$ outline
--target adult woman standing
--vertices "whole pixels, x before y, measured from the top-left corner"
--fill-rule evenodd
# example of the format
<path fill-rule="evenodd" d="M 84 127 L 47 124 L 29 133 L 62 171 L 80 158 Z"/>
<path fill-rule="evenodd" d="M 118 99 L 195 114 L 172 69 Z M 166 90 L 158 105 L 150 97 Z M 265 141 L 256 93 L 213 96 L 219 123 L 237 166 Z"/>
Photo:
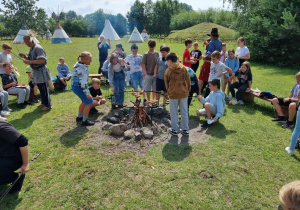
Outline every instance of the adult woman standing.
<path fill-rule="evenodd" d="M 34 43 L 34 39 L 35 35 L 32 31 L 25 35 L 24 38 L 24 43 L 30 48 L 29 52 L 27 56 L 23 53 L 19 53 L 19 56 L 25 58 L 24 63 L 28 65 L 32 68 L 33 72 L 33 79 L 34 83 L 38 86 L 41 96 L 42 102 L 38 107 L 43 107 L 42 111 L 46 111 L 51 109 L 52 108 L 50 96 L 48 86 L 48 82 L 51 78 L 49 70 L 46 65 L 47 63 L 47 59 L 45 51 L 41 45 Z"/>

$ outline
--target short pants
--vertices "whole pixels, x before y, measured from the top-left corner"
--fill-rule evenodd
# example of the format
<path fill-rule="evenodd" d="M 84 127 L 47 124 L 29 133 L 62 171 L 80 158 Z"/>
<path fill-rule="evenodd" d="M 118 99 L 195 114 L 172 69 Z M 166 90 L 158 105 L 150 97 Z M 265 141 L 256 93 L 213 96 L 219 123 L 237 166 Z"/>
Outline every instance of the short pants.
<path fill-rule="evenodd" d="M 72 90 L 81 100 L 81 101 L 87 105 L 91 104 L 92 102 L 93 104 L 93 99 L 88 99 L 86 95 L 83 91 L 83 89 L 79 86 L 72 86 Z"/>

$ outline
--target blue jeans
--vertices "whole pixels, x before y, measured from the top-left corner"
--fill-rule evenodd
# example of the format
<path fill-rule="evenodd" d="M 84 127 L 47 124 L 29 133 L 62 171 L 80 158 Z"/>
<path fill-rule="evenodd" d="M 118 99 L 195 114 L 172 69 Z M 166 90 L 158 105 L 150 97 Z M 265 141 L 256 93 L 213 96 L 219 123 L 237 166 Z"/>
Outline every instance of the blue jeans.
<path fill-rule="evenodd" d="M 298 110 L 296 119 L 296 123 L 295 128 L 292 135 L 291 139 L 290 146 L 289 145 L 290 150 L 294 151 L 295 149 L 296 143 L 299 137 L 300 133 L 300 110 Z"/>
<path fill-rule="evenodd" d="M 123 105 L 124 101 L 125 82 L 125 74 L 122 72 L 114 72 L 113 82 L 114 84 L 114 93 L 113 102 L 114 104 L 118 104 Z"/>
<path fill-rule="evenodd" d="M 130 79 L 132 86 L 133 89 L 137 89 L 139 84 L 140 88 L 144 88 L 143 75 L 142 71 L 139 72 L 135 72 L 131 74 L 130 75 Z"/>

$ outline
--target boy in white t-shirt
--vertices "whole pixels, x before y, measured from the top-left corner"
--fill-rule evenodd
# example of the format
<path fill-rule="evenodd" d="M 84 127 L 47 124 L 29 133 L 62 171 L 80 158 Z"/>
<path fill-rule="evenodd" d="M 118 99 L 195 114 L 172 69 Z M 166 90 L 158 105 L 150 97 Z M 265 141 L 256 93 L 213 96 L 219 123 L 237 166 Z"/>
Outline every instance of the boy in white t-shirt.
<path fill-rule="evenodd" d="M 142 55 L 138 54 L 138 47 L 135 43 L 131 46 L 131 50 L 132 54 L 127 56 L 125 59 L 125 63 L 129 63 L 130 64 L 126 66 L 129 68 L 130 68 L 130 80 L 132 87 L 134 90 L 134 91 L 138 92 L 138 86 L 140 86 L 141 90 L 143 93 L 144 100 L 145 100 L 144 85 L 143 76 L 143 72 L 141 64 L 142 64 L 142 59 L 143 59 Z"/>
<path fill-rule="evenodd" d="M 211 55 L 211 63 L 210 72 L 209 76 L 208 81 L 213 81 L 211 80 L 216 79 L 220 80 L 221 76 L 222 76 L 228 73 L 232 73 L 232 69 L 226 66 L 224 63 L 220 62 L 221 54 L 219 51 L 214 51 Z M 210 92 L 209 88 L 206 88 L 205 98 L 206 97 L 208 96 Z"/>

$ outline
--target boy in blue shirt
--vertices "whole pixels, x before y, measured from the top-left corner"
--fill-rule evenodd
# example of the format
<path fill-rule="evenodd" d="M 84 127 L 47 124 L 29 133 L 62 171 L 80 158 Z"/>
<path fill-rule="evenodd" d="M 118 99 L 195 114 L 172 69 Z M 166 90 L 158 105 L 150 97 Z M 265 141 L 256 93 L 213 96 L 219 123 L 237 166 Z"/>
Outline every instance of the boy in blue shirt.
<path fill-rule="evenodd" d="M 58 77 L 61 83 L 64 85 L 66 91 L 67 89 L 68 91 L 68 86 L 66 82 L 67 80 L 68 82 L 71 78 L 71 74 L 70 70 L 68 66 L 65 62 L 65 60 L 62 56 L 59 60 L 59 62 L 57 66 L 57 69 Z"/>
<path fill-rule="evenodd" d="M 201 127 L 205 128 L 212 124 L 213 123 L 217 122 L 220 117 L 224 114 L 225 106 L 225 94 L 220 89 L 220 80 L 218 79 L 213 79 L 213 80 L 209 82 L 210 94 L 205 98 L 204 98 L 200 95 L 199 94 L 198 99 L 204 104 L 204 108 L 201 109 L 196 111 L 197 116 L 207 116 L 207 120 Z M 213 115 L 214 117 L 215 118 L 211 119 Z"/>

